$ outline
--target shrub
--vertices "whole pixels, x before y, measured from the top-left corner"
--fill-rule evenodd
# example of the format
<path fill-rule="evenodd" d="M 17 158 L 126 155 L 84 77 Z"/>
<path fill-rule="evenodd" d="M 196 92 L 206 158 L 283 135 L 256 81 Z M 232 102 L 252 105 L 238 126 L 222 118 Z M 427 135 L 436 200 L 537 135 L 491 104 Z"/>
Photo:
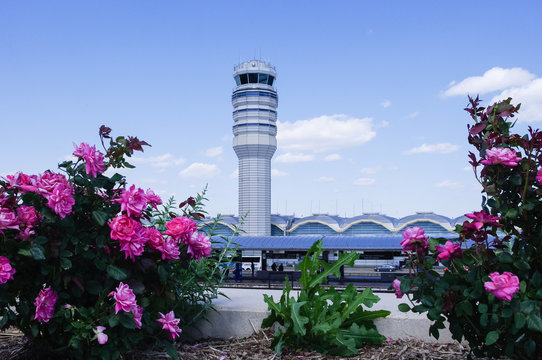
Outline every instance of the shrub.
<path fill-rule="evenodd" d="M 459 237 L 453 241 L 446 239 L 427 239 L 421 229 L 409 229 L 404 234 L 403 247 L 409 254 L 409 264 L 415 276 L 396 280 L 393 285 L 399 298 L 406 293 L 412 305 L 400 304 L 400 310 L 424 313 L 433 321 L 430 332 L 436 339 L 447 320 L 453 338 L 459 341 L 466 339 L 475 355 L 497 357 L 503 354 L 515 359 L 542 359 L 542 190 L 542 133 L 529 127 L 527 135 L 510 134 L 513 124 L 510 120 L 521 107 L 512 105 L 510 98 L 486 108 L 479 107 L 479 99 L 469 98 L 470 104 L 467 109 L 475 123 L 468 126 L 468 141 L 475 147 L 477 154 L 469 153 L 470 163 L 482 188 L 482 210 L 465 215 L 473 221 L 466 221 L 455 229 Z M 446 267 L 443 274 L 434 270 L 439 261 Z"/>
<path fill-rule="evenodd" d="M 102 125 L 99 135 L 106 154 L 84 143 L 75 148 L 76 161 L 66 161 L 58 165 L 63 174 L 47 171 L 39 175 L 16 174 L 0 180 L 0 329 L 19 328 L 30 340 L 35 356 L 113 359 L 134 349 L 156 345 L 166 349 L 171 356 L 177 356 L 170 340 L 180 337 L 181 328 L 192 324 L 200 318 L 216 296 L 221 277 L 216 265 L 224 253 L 213 257 L 209 237 L 198 231 L 195 221 L 205 217 L 202 208 L 203 194 L 179 204 L 181 214 L 174 213 L 174 199 L 161 206 L 162 200 L 154 192 L 127 185 L 124 177 L 118 174 L 108 177 L 102 172 L 111 168 L 134 167 L 126 161 L 135 152 L 149 144 L 134 137 L 111 138 L 109 129 Z"/>
<path fill-rule="evenodd" d="M 276 304 L 271 296 L 263 295 L 271 313 L 262 323 L 262 328 L 272 327 L 277 322 L 280 326 L 276 331 L 271 345 L 277 353 L 281 353 L 283 348 L 287 346 L 301 347 L 317 351 L 321 353 L 346 356 L 356 354 L 359 348 L 366 344 L 381 344 L 386 338 L 379 334 L 373 322 L 374 318 L 387 317 L 391 313 L 385 310 L 373 311 L 365 311 L 362 305 L 370 307 L 381 299 L 368 288 L 360 293 L 350 283 L 344 291 L 339 292 L 332 286 L 327 289 L 320 286 L 331 275 L 340 276 L 340 268 L 345 265 L 352 265 L 359 254 L 355 253 L 341 254 L 336 262 L 329 264 L 318 258 L 323 254 L 322 239 L 313 244 L 298 267 L 301 272 L 300 282 L 302 287 L 297 299 L 290 297 L 291 288 L 287 277 L 280 301 Z"/>

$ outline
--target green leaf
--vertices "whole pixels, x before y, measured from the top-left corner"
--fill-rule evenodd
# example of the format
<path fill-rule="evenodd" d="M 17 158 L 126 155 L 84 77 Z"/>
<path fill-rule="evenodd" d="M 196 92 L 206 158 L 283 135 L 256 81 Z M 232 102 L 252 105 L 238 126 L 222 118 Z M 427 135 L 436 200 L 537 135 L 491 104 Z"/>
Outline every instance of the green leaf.
<path fill-rule="evenodd" d="M 33 336 L 33 337 L 37 337 L 38 333 L 39 333 L 39 329 L 37 325 L 35 324 L 34 323 L 31 327 L 31 332 Z"/>
<path fill-rule="evenodd" d="M 116 327 L 119 323 L 119 316 L 117 315 L 112 315 L 114 316 L 109 317 L 108 322 L 110 327 L 112 328 Z"/>
<path fill-rule="evenodd" d="M 534 312 L 527 317 L 527 325 L 528 329 L 540 332 L 542 332 L 542 320 L 539 315 L 535 315 Z"/>
<path fill-rule="evenodd" d="M 284 341 L 285 334 L 279 330 L 275 333 L 272 345 L 274 344 L 273 350 L 274 348 L 274 352 L 280 355 L 282 354 L 282 349 L 284 348 L 285 344 L 285 339 Z"/>
<path fill-rule="evenodd" d="M 179 354 L 175 347 L 169 342 L 166 341 L 162 342 L 167 354 L 172 358 L 174 359 L 178 359 L 179 358 Z"/>
<path fill-rule="evenodd" d="M 499 332 L 497 331 L 490 331 L 486 336 L 485 346 L 489 346 L 495 343 L 499 338 Z"/>
<path fill-rule="evenodd" d="M 361 324 L 361 323 L 371 321 L 378 318 L 384 318 L 390 315 L 392 313 L 386 310 L 381 310 L 367 311 L 360 308 L 361 312 L 357 311 L 348 318 L 347 319 L 344 324 L 346 325 L 350 323 L 354 323 Z"/>
<path fill-rule="evenodd" d="M 335 274 L 335 275 L 339 273 L 342 266 L 347 265 L 353 265 L 354 261 L 359 258 L 359 254 L 355 252 L 345 254 L 341 254 L 338 260 L 329 266 L 324 266 L 324 271 L 317 275 L 312 277 L 308 285 L 308 290 L 323 282 L 329 276 Z"/>
<path fill-rule="evenodd" d="M 523 313 L 519 312 L 516 312 L 514 316 L 514 325 L 518 330 L 523 328 L 525 326 L 526 320 L 526 319 Z"/>
<path fill-rule="evenodd" d="M 67 270 L 71 268 L 72 266 L 72 262 L 68 259 L 64 257 L 61 257 L 60 260 L 60 266 L 65 270 Z"/>
<path fill-rule="evenodd" d="M 488 323 L 489 316 L 488 313 L 483 313 L 480 317 L 480 325 L 483 327 L 487 327 Z"/>
<path fill-rule="evenodd" d="M 291 305 L 291 317 L 293 324 L 294 328 L 293 326 L 294 333 L 296 333 L 302 335 L 306 335 L 306 330 L 305 326 L 309 321 L 308 317 L 300 315 L 300 309 L 306 302 L 302 301 L 304 302 L 296 302 Z"/>
<path fill-rule="evenodd" d="M 513 219 L 517 217 L 518 213 L 517 209 L 513 208 L 512 208 L 508 210 L 505 216 L 507 218 Z"/>
<path fill-rule="evenodd" d="M 27 249 L 22 248 L 18 250 L 18 254 L 23 255 L 21 256 L 32 257 L 32 252 L 28 249 Z"/>
<path fill-rule="evenodd" d="M 105 225 L 108 219 L 108 214 L 105 212 L 96 210 L 92 212 L 92 217 L 93 219 L 98 225 L 103 226 Z"/>
<path fill-rule="evenodd" d="M 164 283 L 166 282 L 169 276 L 169 272 L 166 265 L 163 263 L 159 265 L 157 269 L 159 277 L 161 282 Z"/>
<path fill-rule="evenodd" d="M 37 244 L 33 244 L 31 248 L 30 247 L 30 251 L 34 260 L 44 260 L 46 259 L 43 247 L 42 246 Z"/>
<path fill-rule="evenodd" d="M 124 327 L 128 329 L 135 329 L 137 326 L 132 316 L 129 316 L 133 313 L 129 313 L 123 312 L 119 317 L 120 324 Z"/>
<path fill-rule="evenodd" d="M 125 271 L 113 265 L 108 265 L 106 269 L 108 275 L 114 279 L 120 281 L 125 279 L 129 276 L 128 275 Z"/>
<path fill-rule="evenodd" d="M 410 311 L 410 307 L 409 305 L 405 303 L 402 303 L 398 305 L 398 307 L 399 311 L 403 312 L 407 312 Z"/>
<path fill-rule="evenodd" d="M 7 324 L 8 320 L 8 316 L 5 314 L 1 317 L 0 322 L 0 328 L 2 328 Z"/>
<path fill-rule="evenodd" d="M 478 305 L 478 309 L 481 314 L 482 312 L 482 314 L 487 312 L 488 308 L 487 304 L 483 303 L 481 303 Z"/>
<path fill-rule="evenodd" d="M 496 255 L 499 262 L 502 263 L 513 263 L 514 260 L 511 254 L 506 252 L 501 252 Z"/>
<path fill-rule="evenodd" d="M 456 313 L 459 315 L 465 314 L 471 316 L 473 313 L 473 311 L 471 303 L 466 300 L 463 300 L 456 305 L 455 310 L 456 308 Z"/>
<path fill-rule="evenodd" d="M 528 340 L 530 341 L 526 341 L 524 345 L 524 350 L 527 356 L 531 357 L 533 354 L 535 350 L 537 345 L 534 340 Z"/>

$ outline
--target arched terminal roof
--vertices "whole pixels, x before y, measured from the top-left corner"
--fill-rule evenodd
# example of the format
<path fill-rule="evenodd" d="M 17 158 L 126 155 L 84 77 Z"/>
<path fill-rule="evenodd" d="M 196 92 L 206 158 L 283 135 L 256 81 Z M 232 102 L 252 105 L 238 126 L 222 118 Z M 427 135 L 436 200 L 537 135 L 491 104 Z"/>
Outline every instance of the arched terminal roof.
<path fill-rule="evenodd" d="M 432 212 L 417 212 L 416 214 L 407 216 L 399 219 L 396 224 L 396 231 L 403 231 L 407 227 L 413 226 L 430 227 L 436 231 L 428 231 L 431 232 L 437 232 L 438 227 L 442 228 L 441 232 L 453 231 L 455 227 L 455 219 L 452 219 L 445 216 L 436 214 Z M 425 224 L 433 224 L 433 226 L 428 226 Z"/>
<path fill-rule="evenodd" d="M 418 212 L 418 213 L 397 219 L 392 217 L 377 213 L 368 213 L 353 217 L 342 217 L 325 214 L 316 214 L 301 218 L 290 215 L 271 214 L 271 221 L 274 237 L 287 236 L 309 236 L 313 235 L 338 236 L 381 236 L 402 233 L 406 227 L 421 226 L 428 235 L 442 235 L 453 231 L 456 224 L 460 224 L 469 219 L 464 216 L 452 218 L 430 212 Z M 232 230 L 232 234 L 239 222 L 239 218 L 232 215 L 222 215 L 217 223 Z M 213 223 L 213 219 L 205 219 L 200 225 Z"/>

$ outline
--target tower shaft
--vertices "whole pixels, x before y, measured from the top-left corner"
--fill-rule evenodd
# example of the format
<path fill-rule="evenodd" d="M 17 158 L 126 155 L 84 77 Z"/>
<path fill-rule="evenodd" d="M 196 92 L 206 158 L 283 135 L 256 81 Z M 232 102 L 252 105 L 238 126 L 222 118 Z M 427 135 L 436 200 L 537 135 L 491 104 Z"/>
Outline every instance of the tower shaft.
<path fill-rule="evenodd" d="M 270 217 L 271 201 L 271 159 L 276 149 L 276 126 L 278 99 L 276 91 L 273 86 L 276 75 L 275 67 L 262 61 L 253 60 L 242 63 L 235 67 L 233 75 L 237 85 L 233 92 L 232 99 L 234 124 L 233 129 L 234 138 L 233 147 L 239 159 L 239 215 L 245 217 L 242 229 L 246 232 L 242 235 L 257 236 L 269 236 L 271 231 Z"/>

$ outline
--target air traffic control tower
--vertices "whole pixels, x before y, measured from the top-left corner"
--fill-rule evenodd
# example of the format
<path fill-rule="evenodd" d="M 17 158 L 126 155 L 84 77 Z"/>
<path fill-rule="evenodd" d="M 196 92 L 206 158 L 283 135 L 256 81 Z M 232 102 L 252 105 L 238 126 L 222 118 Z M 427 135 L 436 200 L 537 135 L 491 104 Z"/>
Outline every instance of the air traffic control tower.
<path fill-rule="evenodd" d="M 234 139 L 233 146 L 239 160 L 239 216 L 247 215 L 241 228 L 246 232 L 240 235 L 254 236 L 270 236 L 271 228 L 270 220 L 271 206 L 271 159 L 277 148 L 276 136 L 277 132 L 276 124 L 278 100 L 277 93 L 273 86 L 276 76 L 276 70 L 271 64 L 257 60 L 251 60 L 240 64 L 234 68 L 233 76 L 237 84 L 232 94 L 233 116 L 234 123 L 233 128 Z"/>

